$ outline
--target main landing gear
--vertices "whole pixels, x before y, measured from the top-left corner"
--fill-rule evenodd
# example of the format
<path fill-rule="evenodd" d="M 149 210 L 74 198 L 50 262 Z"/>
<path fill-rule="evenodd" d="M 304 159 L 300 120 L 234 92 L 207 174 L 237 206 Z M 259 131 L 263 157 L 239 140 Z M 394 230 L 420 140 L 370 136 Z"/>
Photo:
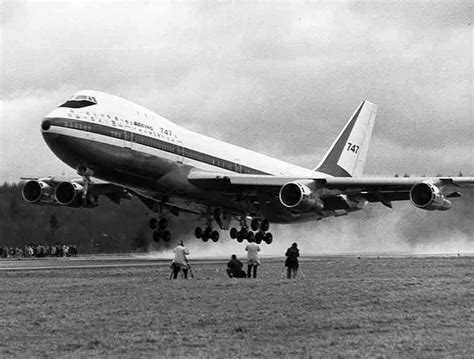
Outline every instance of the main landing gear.
<path fill-rule="evenodd" d="M 200 227 L 196 227 L 194 233 L 196 238 L 201 239 L 205 242 L 207 242 L 210 238 L 213 242 L 217 242 L 219 239 L 219 232 L 213 229 L 211 224 L 212 220 L 210 218 L 207 222 L 207 225 L 204 230 Z"/>
<path fill-rule="evenodd" d="M 251 222 L 250 231 L 244 216 L 242 216 L 240 220 L 240 230 L 234 227 L 230 229 L 230 237 L 233 239 L 237 239 L 238 242 L 243 242 L 244 238 L 249 242 L 254 242 L 259 244 L 264 240 L 267 244 L 271 244 L 273 240 L 273 236 L 270 232 L 266 232 L 269 230 L 269 222 L 265 219 L 261 220 L 258 218 L 253 218 Z"/>
<path fill-rule="evenodd" d="M 162 240 L 165 242 L 169 242 L 171 239 L 171 235 L 169 231 L 167 229 L 168 223 L 167 218 L 163 217 L 159 219 L 159 220 L 155 218 L 151 218 L 149 221 L 149 227 L 153 230 L 153 241 L 158 242 Z"/>

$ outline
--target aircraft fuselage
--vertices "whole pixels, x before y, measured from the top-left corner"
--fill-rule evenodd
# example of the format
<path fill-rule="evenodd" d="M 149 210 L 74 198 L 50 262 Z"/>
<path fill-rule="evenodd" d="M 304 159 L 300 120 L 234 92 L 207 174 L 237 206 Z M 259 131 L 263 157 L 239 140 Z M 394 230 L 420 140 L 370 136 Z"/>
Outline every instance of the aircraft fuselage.
<path fill-rule="evenodd" d="M 94 177 L 134 189 L 149 196 L 168 196 L 172 198 L 190 199 L 204 205 L 218 206 L 234 212 L 248 211 L 249 203 L 245 201 L 234 200 L 217 191 L 204 191 L 192 185 L 187 179 L 189 172 L 195 169 L 209 170 L 214 172 L 272 175 L 314 176 L 316 172 L 187 130 L 140 106 L 118 97 L 95 91 L 85 91 L 76 95 L 84 97 L 82 105 L 69 101 L 54 110 L 44 118 L 42 125 L 42 134 L 49 147 L 60 159 L 74 169 L 85 168 L 92 170 Z M 260 203 L 257 210 L 272 222 L 286 222 L 298 219 L 314 218 L 316 214 L 297 216 L 286 208 L 276 199 L 267 203 Z"/>

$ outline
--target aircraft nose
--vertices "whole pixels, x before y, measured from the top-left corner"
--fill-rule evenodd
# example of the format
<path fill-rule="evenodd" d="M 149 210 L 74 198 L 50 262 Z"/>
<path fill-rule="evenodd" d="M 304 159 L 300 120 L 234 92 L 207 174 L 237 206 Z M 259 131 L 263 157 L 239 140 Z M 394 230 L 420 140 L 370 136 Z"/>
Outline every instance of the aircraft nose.
<path fill-rule="evenodd" d="M 41 127 L 43 131 L 48 131 L 50 129 L 51 125 L 51 121 L 48 119 L 44 119 L 42 122 Z"/>

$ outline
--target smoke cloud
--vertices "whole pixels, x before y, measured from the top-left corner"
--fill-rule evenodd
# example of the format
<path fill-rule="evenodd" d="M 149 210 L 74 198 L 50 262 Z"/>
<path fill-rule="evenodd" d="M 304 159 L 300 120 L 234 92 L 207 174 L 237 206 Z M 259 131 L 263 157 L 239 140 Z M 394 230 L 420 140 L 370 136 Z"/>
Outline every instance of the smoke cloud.
<path fill-rule="evenodd" d="M 306 223 L 271 225 L 270 230 L 275 238 L 271 245 L 261 243 L 261 256 L 283 256 L 286 250 L 293 242 L 297 242 L 302 255 L 338 254 L 404 253 L 411 254 L 474 253 L 474 213 L 473 209 L 474 191 L 464 191 L 462 198 L 453 200 L 453 208 L 447 211 L 426 211 L 418 209 L 406 202 L 394 203 L 394 208 L 390 209 L 378 204 L 370 204 L 365 210 L 342 217 L 325 219 Z M 194 216 L 181 216 L 170 221 L 170 227 L 176 241 L 182 239 L 191 252 L 191 257 L 214 258 L 226 258 L 233 254 L 244 258 L 246 241 L 240 243 L 231 239 L 226 231 L 221 231 L 221 239 L 216 243 L 210 241 L 206 243 L 195 238 L 193 234 L 197 222 Z M 168 258 L 172 257 L 174 241 L 169 244 L 153 243 L 150 252 Z"/>

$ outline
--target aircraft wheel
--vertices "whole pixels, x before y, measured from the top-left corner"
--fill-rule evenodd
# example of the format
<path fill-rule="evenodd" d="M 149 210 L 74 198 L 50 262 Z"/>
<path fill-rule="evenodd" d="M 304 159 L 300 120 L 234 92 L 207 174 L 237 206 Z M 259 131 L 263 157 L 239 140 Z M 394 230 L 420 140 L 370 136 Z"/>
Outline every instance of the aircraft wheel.
<path fill-rule="evenodd" d="M 253 218 L 251 222 L 251 228 L 253 231 L 257 231 L 259 228 L 260 224 L 260 220 L 257 218 Z"/>
<path fill-rule="evenodd" d="M 267 244 L 271 244 L 273 240 L 273 237 L 271 233 L 269 232 L 268 231 L 265 235 L 265 238 L 264 239 Z"/>
<path fill-rule="evenodd" d="M 161 232 L 157 230 L 153 232 L 153 241 L 155 242 L 159 242 L 162 237 L 162 232 Z"/>
<path fill-rule="evenodd" d="M 256 244 L 260 244 L 262 242 L 262 238 L 260 236 L 259 238 L 255 238 L 255 242 Z"/>
<path fill-rule="evenodd" d="M 240 243 L 244 241 L 242 240 L 244 240 L 242 236 L 238 235 L 237 237 L 237 241 Z"/>
<path fill-rule="evenodd" d="M 259 232 L 256 233 L 255 236 L 256 243 L 261 243 L 264 238 L 264 234 L 263 233 L 259 231 Z"/>
<path fill-rule="evenodd" d="M 205 232 L 202 237 L 203 242 L 207 242 L 208 241 L 210 237 L 206 236 Z"/>
<path fill-rule="evenodd" d="M 203 235 L 203 231 L 201 227 L 196 227 L 194 233 L 196 238 L 198 238 L 198 239 L 202 237 Z"/>
<path fill-rule="evenodd" d="M 253 242 L 255 241 L 255 237 L 253 232 L 251 231 L 250 230 L 247 234 L 247 237 L 246 237 L 249 243 Z"/>
<path fill-rule="evenodd" d="M 264 232 L 268 231 L 270 224 L 268 220 L 267 219 L 263 219 L 260 225 L 260 227 Z"/>
<path fill-rule="evenodd" d="M 160 230 L 165 230 L 167 228 L 168 222 L 166 218 L 161 218 L 158 223 L 158 226 Z"/>
<path fill-rule="evenodd" d="M 230 229 L 230 236 L 232 239 L 236 239 L 238 236 L 238 232 L 236 228 L 234 227 Z"/>
<path fill-rule="evenodd" d="M 219 239 L 219 232 L 217 231 L 213 231 L 211 237 L 211 238 L 213 242 L 217 242 Z"/>
<path fill-rule="evenodd" d="M 151 218 L 149 221 L 149 228 L 153 230 L 157 228 L 157 219 L 155 218 Z"/>
<path fill-rule="evenodd" d="M 211 238 L 212 234 L 212 229 L 209 227 L 207 227 L 204 231 L 203 237 L 207 237 L 208 239 Z"/>
<path fill-rule="evenodd" d="M 169 231 L 164 231 L 163 234 L 163 239 L 165 242 L 169 242 L 171 239 L 171 235 Z"/>

